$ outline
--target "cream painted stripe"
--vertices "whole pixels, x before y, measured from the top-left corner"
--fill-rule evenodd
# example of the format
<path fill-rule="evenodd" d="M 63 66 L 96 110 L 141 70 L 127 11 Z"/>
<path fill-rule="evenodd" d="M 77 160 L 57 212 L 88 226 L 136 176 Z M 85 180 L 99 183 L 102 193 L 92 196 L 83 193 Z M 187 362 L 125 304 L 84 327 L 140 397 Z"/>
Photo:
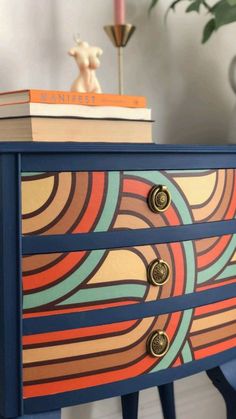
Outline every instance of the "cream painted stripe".
<path fill-rule="evenodd" d="M 233 309 L 228 311 L 210 316 L 205 317 L 197 320 L 194 320 L 191 328 L 190 333 L 191 333 L 195 332 L 214 327 L 223 325 L 224 324 L 232 321 L 236 321 L 236 309 Z"/>
<path fill-rule="evenodd" d="M 135 280 L 140 280 L 145 281 L 146 277 L 146 267 L 143 261 L 140 256 L 133 252 L 132 249 L 127 249 L 123 250 L 114 250 L 109 252 L 105 260 L 99 269 L 95 274 L 89 281 L 90 284 L 100 283 L 104 283 L 112 281 Z"/>
<path fill-rule="evenodd" d="M 22 213 L 23 215 L 31 213 L 37 210 L 43 206 L 50 196 L 52 192 L 54 184 L 54 176 L 48 177 L 36 180 L 29 180 L 21 182 L 22 204 Z"/>
<path fill-rule="evenodd" d="M 216 189 L 212 198 L 207 204 L 200 208 L 194 209 L 193 208 L 194 220 L 199 221 L 211 215 L 218 206 L 220 206 L 222 199 L 222 195 L 224 191 L 226 174 L 224 170 L 219 170 L 219 174 L 218 181 L 216 188 Z"/>
<path fill-rule="evenodd" d="M 236 262 L 236 252 L 235 252 L 232 257 L 230 262 Z"/>
<path fill-rule="evenodd" d="M 64 207 L 68 200 L 71 188 L 71 173 L 69 172 L 60 174 L 59 179 L 59 183 L 57 192 L 52 202 L 43 212 L 38 215 L 28 219 L 24 219 L 22 223 L 23 234 L 25 234 L 33 231 L 38 230 L 44 227 L 53 221 L 60 213 Z M 35 197 L 38 194 L 32 186 L 32 189 L 29 188 L 28 192 L 31 199 L 35 199 Z M 63 174 L 63 178 L 61 177 Z"/>
<path fill-rule="evenodd" d="M 189 175 L 188 177 L 174 177 L 175 182 L 177 183 L 182 190 L 184 194 L 187 198 L 190 205 L 200 205 L 204 203 L 211 195 L 214 189 L 215 184 L 216 180 L 216 171 L 207 175 L 199 176 L 193 176 Z"/>
<path fill-rule="evenodd" d="M 33 349 L 23 350 L 23 363 L 26 364 L 34 362 L 39 362 L 44 361 L 64 358 L 83 355 L 96 354 L 96 353 L 121 349 L 133 344 L 142 337 L 153 322 L 153 318 L 146 318 L 133 330 L 120 336 L 115 336 L 104 338 L 96 339 L 96 337 L 92 340 L 68 344 L 38 348 Z"/>

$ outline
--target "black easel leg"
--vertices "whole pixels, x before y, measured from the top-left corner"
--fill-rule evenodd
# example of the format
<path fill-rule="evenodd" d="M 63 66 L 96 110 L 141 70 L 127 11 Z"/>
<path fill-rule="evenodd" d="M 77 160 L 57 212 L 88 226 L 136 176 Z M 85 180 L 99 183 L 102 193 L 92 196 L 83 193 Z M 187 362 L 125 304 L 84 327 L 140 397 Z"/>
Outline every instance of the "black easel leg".
<path fill-rule="evenodd" d="M 208 376 L 211 380 L 214 386 L 216 387 L 223 397 L 226 405 L 227 413 L 227 419 L 236 419 L 236 360 L 234 360 L 213 369 L 206 371 Z"/>
<path fill-rule="evenodd" d="M 173 383 L 169 383 L 164 385 L 158 386 L 158 388 L 164 419 L 176 419 L 175 405 L 174 392 L 174 385 Z"/>
<path fill-rule="evenodd" d="M 137 419 L 138 417 L 138 408 L 139 396 L 139 392 L 129 394 L 121 396 L 122 406 L 123 419 Z"/>

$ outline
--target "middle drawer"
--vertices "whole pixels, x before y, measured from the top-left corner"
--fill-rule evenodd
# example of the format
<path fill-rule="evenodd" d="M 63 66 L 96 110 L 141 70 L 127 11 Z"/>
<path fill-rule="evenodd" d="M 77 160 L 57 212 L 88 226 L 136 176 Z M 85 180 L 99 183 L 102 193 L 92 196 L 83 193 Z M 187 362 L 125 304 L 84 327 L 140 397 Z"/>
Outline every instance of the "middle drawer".
<path fill-rule="evenodd" d="M 23 257 L 23 302 L 24 316 L 28 317 L 89 310 L 157 300 L 168 298 L 205 290 L 236 282 L 236 233 L 222 236 L 190 241 L 176 242 L 164 244 L 139 246 L 107 250 L 105 249 L 99 250 L 44 254 Z"/>

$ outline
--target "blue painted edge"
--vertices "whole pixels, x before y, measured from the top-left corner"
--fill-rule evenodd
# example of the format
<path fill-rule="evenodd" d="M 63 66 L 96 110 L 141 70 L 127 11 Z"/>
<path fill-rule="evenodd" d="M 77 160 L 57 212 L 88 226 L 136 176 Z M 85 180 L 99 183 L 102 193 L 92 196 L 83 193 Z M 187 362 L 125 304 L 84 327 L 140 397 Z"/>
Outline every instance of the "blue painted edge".
<path fill-rule="evenodd" d="M 14 154 L 0 155 L 0 198 L 1 202 L 0 209 L 0 313 L 0 378 L 0 414 L 3 416 L 18 416 L 22 414 L 22 365 L 21 348 L 22 326 L 22 299 L 21 276 L 21 259 L 20 244 L 21 240 L 20 199 L 20 155 Z"/>
<path fill-rule="evenodd" d="M 231 386 L 235 391 L 236 393 L 236 359 L 235 359 L 220 365 L 220 369 L 221 369 L 226 379 Z"/>
<path fill-rule="evenodd" d="M 236 348 L 234 348 L 221 353 L 200 360 L 191 362 L 179 367 L 171 368 L 154 373 L 151 373 L 137 377 L 117 382 L 76 391 L 24 400 L 24 409 L 25 413 L 35 413 L 47 410 L 49 405 L 52 410 L 53 409 L 70 406 L 78 404 L 86 403 L 111 397 L 119 396 L 151 387 L 165 384 L 214 367 L 218 365 L 236 358 Z"/>
<path fill-rule="evenodd" d="M 29 142 L 21 141 L 13 142 L 5 141 L 7 142 L 0 141 L 0 152 L 23 153 L 58 152 L 56 153 L 79 152 L 88 153 L 92 151 L 98 153 L 110 152 L 119 153 L 131 153 L 135 152 L 144 153 L 167 153 L 171 152 L 178 153 L 214 153 L 218 154 L 231 153 L 236 153 L 236 146 L 232 144 L 220 145 L 205 145 L 195 144 L 191 145 L 177 144 L 157 144 L 153 143 L 149 144 L 123 143 L 113 143 L 91 142 L 93 143 L 85 142 L 81 143 L 77 142 L 41 142 L 39 141 Z"/>
<path fill-rule="evenodd" d="M 236 220 L 202 223 L 172 227 L 149 228 L 133 230 L 119 230 L 107 232 L 98 232 L 74 234 L 55 235 L 45 236 L 23 236 L 22 241 L 22 251 L 23 255 L 43 254 L 47 253 L 66 252 L 85 250 L 108 249 L 136 246 L 175 242 L 190 240 L 195 240 L 203 238 L 212 237 L 236 233 Z"/>
<path fill-rule="evenodd" d="M 23 320 L 23 335 L 27 335 L 51 332 L 56 331 L 74 329 L 85 327 L 108 324 L 153 316 L 180 311 L 205 305 L 232 298 L 236 296 L 236 283 L 227 285 L 200 292 L 187 294 L 179 297 L 175 297 L 164 299 L 157 301 L 132 304 L 126 306 L 103 309 L 99 309 L 91 311 L 48 316 L 32 318 L 27 318 Z"/>
<path fill-rule="evenodd" d="M 147 149 L 136 151 L 135 147 L 129 151 L 121 148 L 118 152 L 117 149 L 104 150 L 103 148 L 91 148 L 90 151 L 78 151 L 59 153 L 55 145 L 53 154 L 45 151 L 22 153 L 22 172 L 42 172 L 47 171 L 51 172 L 70 171 L 111 171 L 134 170 L 155 170 L 206 169 L 232 168 L 236 167 L 236 155 L 230 147 L 219 154 L 219 148 L 217 152 L 210 149 L 206 150 L 183 149 L 177 153 L 175 147 L 169 149 L 165 151 L 157 148 Z"/>

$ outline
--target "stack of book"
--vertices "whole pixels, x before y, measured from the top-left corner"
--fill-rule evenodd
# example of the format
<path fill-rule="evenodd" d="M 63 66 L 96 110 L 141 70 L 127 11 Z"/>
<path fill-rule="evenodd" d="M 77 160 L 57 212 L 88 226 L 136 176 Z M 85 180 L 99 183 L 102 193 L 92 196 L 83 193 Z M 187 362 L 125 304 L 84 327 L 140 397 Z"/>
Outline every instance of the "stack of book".
<path fill-rule="evenodd" d="M 20 91 L 0 93 L 0 141 L 61 141 L 96 142 L 125 142 L 148 143 L 152 142 L 152 129 L 151 110 L 146 108 L 146 97 L 108 94 L 101 94 L 35 90 L 24 90 Z"/>

